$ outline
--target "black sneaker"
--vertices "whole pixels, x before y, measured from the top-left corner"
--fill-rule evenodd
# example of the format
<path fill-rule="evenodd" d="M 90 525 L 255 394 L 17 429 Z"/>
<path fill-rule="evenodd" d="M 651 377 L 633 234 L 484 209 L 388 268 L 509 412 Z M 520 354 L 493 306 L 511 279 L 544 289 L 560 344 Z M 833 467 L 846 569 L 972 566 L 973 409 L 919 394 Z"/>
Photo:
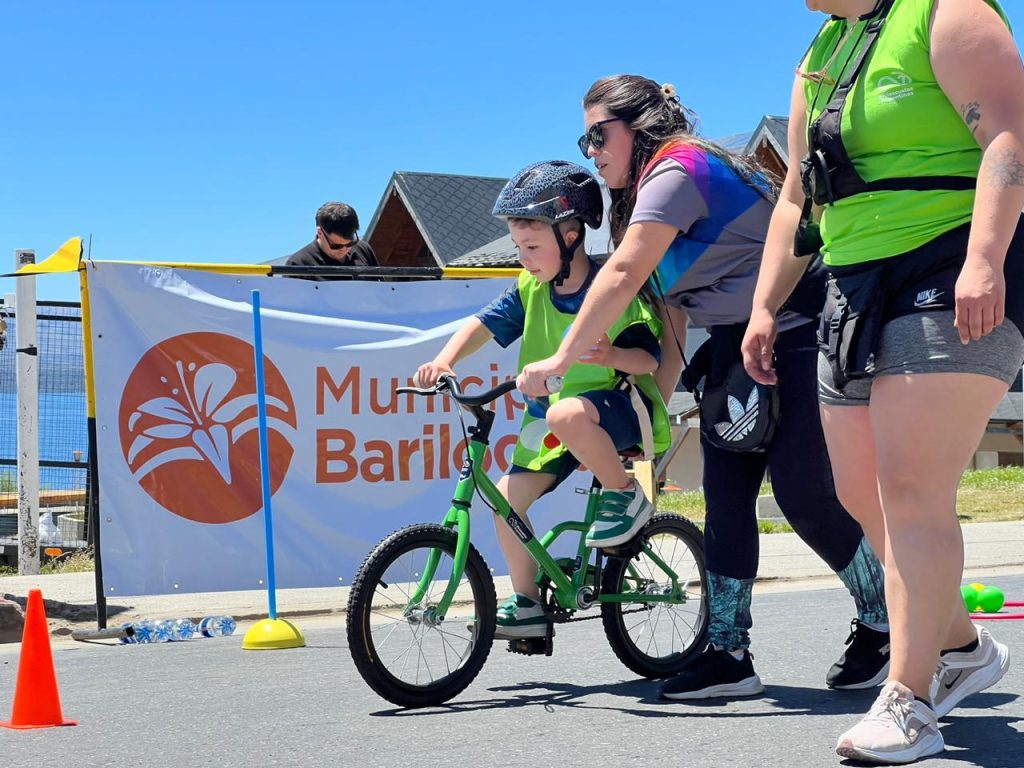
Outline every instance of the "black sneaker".
<path fill-rule="evenodd" d="M 826 676 L 826 683 L 829 688 L 843 690 L 853 690 L 870 688 L 883 682 L 888 675 L 890 658 L 890 636 L 888 631 L 881 631 L 873 629 L 857 619 L 852 619 L 851 624 L 851 632 L 846 641 L 847 647 L 840 659 L 831 667 Z"/>
<path fill-rule="evenodd" d="M 725 650 L 718 650 L 709 644 L 702 654 L 693 659 L 680 674 L 664 683 L 660 692 L 662 698 L 677 700 L 688 700 L 721 697 L 736 697 L 756 695 L 763 691 L 764 687 L 752 666 L 752 656 L 745 649 L 742 658 L 738 660 Z"/>

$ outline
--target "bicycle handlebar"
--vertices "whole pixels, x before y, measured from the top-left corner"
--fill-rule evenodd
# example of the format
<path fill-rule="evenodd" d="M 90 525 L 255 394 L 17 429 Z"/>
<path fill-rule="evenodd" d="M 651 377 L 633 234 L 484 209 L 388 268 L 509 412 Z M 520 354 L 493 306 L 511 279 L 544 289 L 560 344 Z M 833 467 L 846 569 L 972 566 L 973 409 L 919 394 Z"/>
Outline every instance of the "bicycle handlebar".
<path fill-rule="evenodd" d="M 490 390 L 476 395 L 463 395 L 456 378 L 445 375 L 440 377 L 436 385 L 430 388 L 404 387 L 398 387 L 395 391 L 400 394 L 413 394 L 431 396 L 445 392 L 449 393 L 456 402 L 469 407 L 486 405 L 516 388 L 516 380 L 512 379 L 502 383 Z M 550 393 L 554 394 L 562 388 L 562 376 L 551 376 L 546 380 L 545 384 Z"/>

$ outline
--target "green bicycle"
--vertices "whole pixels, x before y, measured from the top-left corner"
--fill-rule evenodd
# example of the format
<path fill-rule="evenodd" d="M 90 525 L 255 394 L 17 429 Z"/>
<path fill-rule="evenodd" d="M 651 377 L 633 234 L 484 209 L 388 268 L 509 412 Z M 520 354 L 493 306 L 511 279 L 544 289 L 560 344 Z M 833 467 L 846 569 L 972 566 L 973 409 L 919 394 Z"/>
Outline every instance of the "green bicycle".
<path fill-rule="evenodd" d="M 583 538 L 595 518 L 600 486 L 596 479 L 589 490 L 576 489 L 588 497 L 584 519 L 559 523 L 539 539 L 511 507 L 482 468 L 495 414 L 485 406 L 516 387 L 512 380 L 480 395 L 463 395 L 455 378 L 443 377 L 433 389 L 400 388 L 396 391 L 430 396 L 445 393 L 476 419 L 468 429 L 469 445 L 450 509 L 441 524 L 414 524 L 386 536 L 366 558 L 353 581 L 347 609 L 347 638 L 355 666 L 367 684 L 380 696 L 401 707 L 437 706 L 460 694 L 476 677 L 489 655 L 496 629 L 496 596 L 490 569 L 470 540 L 470 508 L 476 496 L 508 524 L 539 566 L 538 582 L 548 621 L 545 637 L 509 640 L 509 652 L 552 655 L 553 625 L 598 617 L 577 615 L 599 606 L 606 636 L 616 656 L 632 671 L 645 678 L 671 677 L 701 648 L 707 632 L 708 610 L 703 595 L 705 576 L 702 533 L 693 523 L 677 515 L 656 515 L 631 541 L 613 549 L 587 549 Z M 554 558 L 548 551 L 557 538 L 571 531 L 579 536 L 575 557 Z"/>

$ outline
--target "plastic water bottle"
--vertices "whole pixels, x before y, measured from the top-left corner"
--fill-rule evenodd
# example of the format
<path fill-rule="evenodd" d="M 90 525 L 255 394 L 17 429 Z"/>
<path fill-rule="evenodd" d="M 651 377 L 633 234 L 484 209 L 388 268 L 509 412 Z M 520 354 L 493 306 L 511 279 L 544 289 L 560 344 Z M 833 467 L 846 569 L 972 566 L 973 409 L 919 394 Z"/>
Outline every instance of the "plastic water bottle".
<path fill-rule="evenodd" d="M 205 637 L 211 637 L 231 635 L 235 631 L 237 624 L 235 620 L 229 616 L 210 616 L 202 619 L 199 624 L 199 631 Z"/>
<path fill-rule="evenodd" d="M 159 621 L 145 620 L 138 622 L 121 624 L 122 628 L 132 632 L 121 639 L 121 644 L 145 644 L 162 642 L 183 641 L 191 639 L 196 632 L 196 625 L 190 620 L 186 618 Z"/>
<path fill-rule="evenodd" d="M 121 625 L 126 629 L 131 628 L 134 636 L 122 638 L 122 643 L 131 644 L 145 644 L 153 642 L 153 638 L 154 622 L 146 620 L 144 621 Z"/>
<path fill-rule="evenodd" d="M 192 638 L 196 631 L 196 626 L 190 619 L 184 618 L 169 621 L 170 627 L 170 638 L 172 642 L 186 641 Z"/>
<path fill-rule="evenodd" d="M 152 622 L 152 636 L 150 642 L 157 643 L 170 642 L 172 639 L 172 620 L 163 620 L 165 621 Z"/>
<path fill-rule="evenodd" d="M 120 626 L 126 632 L 125 636 L 121 637 L 120 642 L 123 644 L 135 644 L 139 642 L 136 633 L 134 624 L 130 623 L 124 623 Z"/>

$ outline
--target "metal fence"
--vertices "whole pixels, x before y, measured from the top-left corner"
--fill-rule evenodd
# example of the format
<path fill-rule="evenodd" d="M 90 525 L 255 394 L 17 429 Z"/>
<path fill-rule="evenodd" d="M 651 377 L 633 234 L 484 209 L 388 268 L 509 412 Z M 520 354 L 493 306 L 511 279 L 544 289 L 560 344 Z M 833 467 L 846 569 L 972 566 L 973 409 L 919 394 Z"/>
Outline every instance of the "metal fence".
<path fill-rule="evenodd" d="M 64 550 L 85 548 L 91 541 L 85 502 L 88 479 L 88 438 L 81 308 L 77 302 L 39 301 L 36 306 L 39 389 L 40 540 L 41 547 L 58 547 Z M 17 364 L 15 346 L 17 316 L 13 308 L 0 300 L 0 318 L 6 323 L 0 355 L 0 564 L 13 565 L 17 563 Z"/>

